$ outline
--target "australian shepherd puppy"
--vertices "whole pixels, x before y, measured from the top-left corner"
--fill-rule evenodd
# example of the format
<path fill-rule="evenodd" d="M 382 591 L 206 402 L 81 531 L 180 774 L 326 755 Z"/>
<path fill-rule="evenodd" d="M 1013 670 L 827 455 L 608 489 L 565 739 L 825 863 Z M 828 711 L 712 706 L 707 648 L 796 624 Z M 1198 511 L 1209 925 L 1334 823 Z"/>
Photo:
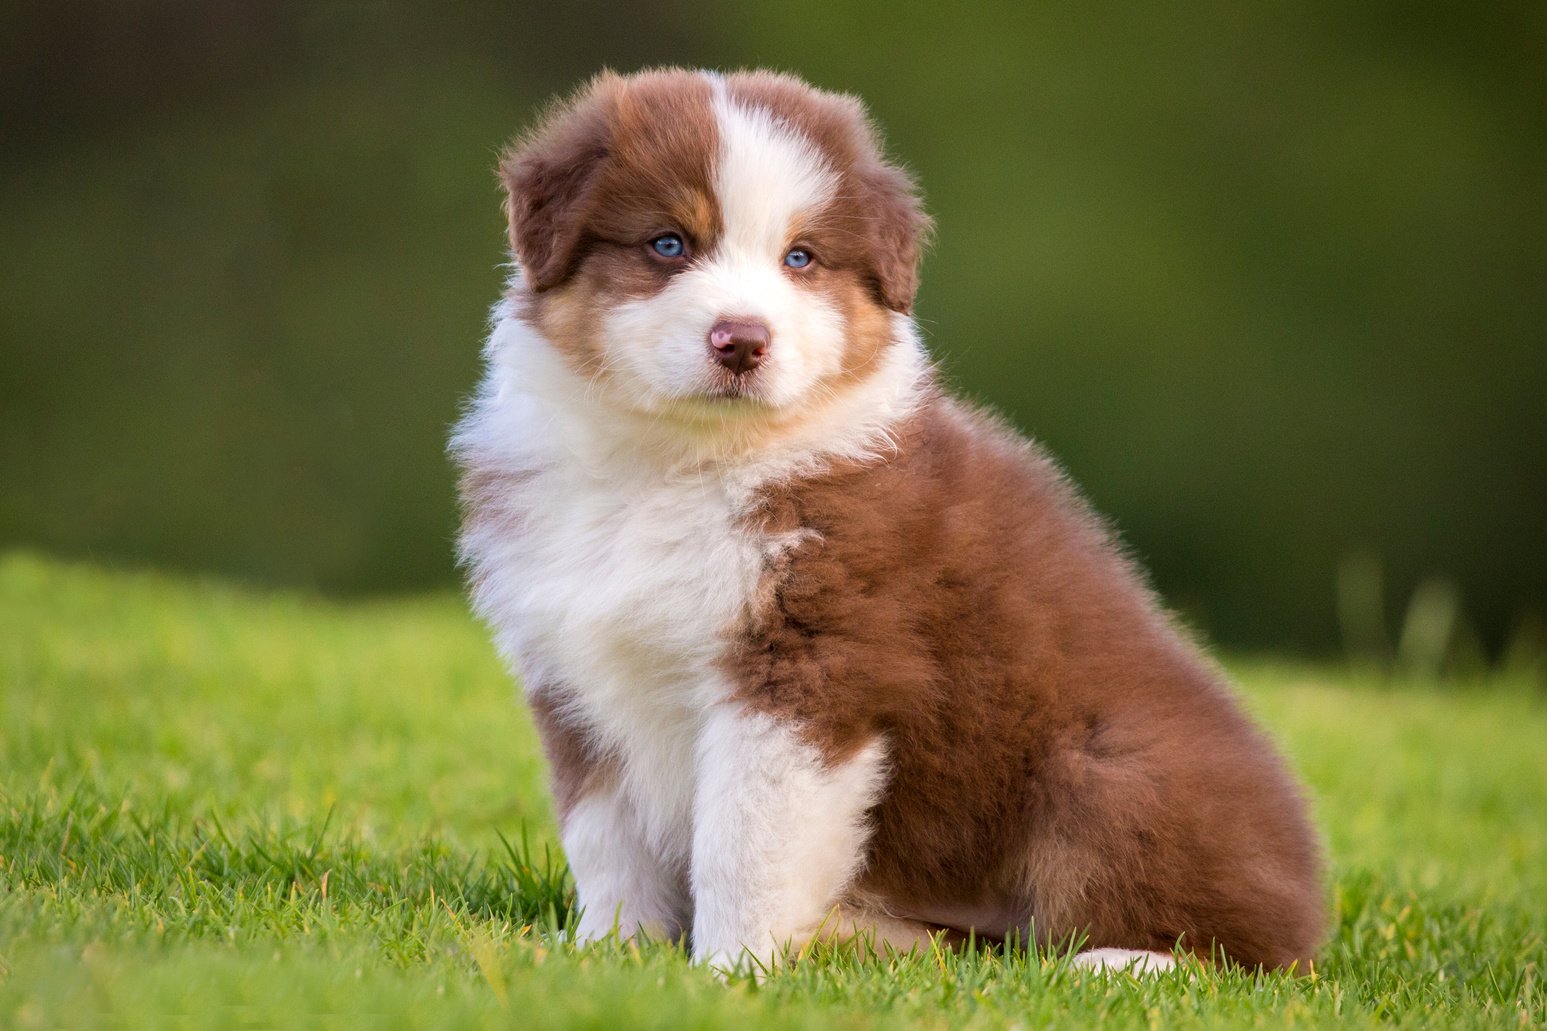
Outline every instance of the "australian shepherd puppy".
<path fill-rule="evenodd" d="M 927 219 L 910 177 L 886 158 L 860 104 L 780 74 L 661 71 L 597 77 L 510 148 L 500 165 L 517 271 L 494 315 L 484 381 L 454 440 L 466 513 L 461 545 L 475 606 L 522 680 L 550 765 L 556 812 L 578 894 L 580 935 L 686 936 L 695 958 L 717 964 L 774 959 L 815 936 L 864 934 L 906 948 L 933 934 L 1085 945 L 1084 962 L 1162 967 L 1183 951 L 1268 969 L 1307 964 L 1324 931 L 1318 848 L 1293 777 L 1233 699 L 1224 677 L 1171 622 L 1109 531 L 1041 449 L 942 391 L 910 316 Z"/>

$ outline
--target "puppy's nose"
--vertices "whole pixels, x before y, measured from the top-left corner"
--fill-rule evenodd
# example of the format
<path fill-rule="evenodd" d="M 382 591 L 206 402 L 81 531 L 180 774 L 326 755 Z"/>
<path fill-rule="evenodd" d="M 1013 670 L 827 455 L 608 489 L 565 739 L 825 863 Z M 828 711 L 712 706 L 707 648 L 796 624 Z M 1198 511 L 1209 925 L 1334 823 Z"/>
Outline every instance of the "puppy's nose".
<path fill-rule="evenodd" d="M 764 361 L 771 337 L 770 330 L 764 322 L 754 319 L 723 319 L 714 325 L 709 334 L 709 343 L 716 359 L 726 368 L 735 373 L 743 373 L 756 368 Z"/>

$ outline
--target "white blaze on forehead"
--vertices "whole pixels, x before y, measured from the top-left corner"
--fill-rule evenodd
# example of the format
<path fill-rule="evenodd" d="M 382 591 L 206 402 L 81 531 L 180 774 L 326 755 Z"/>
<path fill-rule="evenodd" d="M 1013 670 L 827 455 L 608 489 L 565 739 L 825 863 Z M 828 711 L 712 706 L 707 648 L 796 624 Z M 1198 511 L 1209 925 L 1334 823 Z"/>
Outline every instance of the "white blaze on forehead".
<path fill-rule="evenodd" d="M 821 206 L 833 197 L 838 179 L 813 142 L 777 119 L 767 108 L 744 105 L 732 99 L 722 79 L 713 76 L 714 110 L 722 142 L 716 172 L 716 190 L 723 220 L 722 252 L 781 257 L 793 223 L 804 213 Z"/>

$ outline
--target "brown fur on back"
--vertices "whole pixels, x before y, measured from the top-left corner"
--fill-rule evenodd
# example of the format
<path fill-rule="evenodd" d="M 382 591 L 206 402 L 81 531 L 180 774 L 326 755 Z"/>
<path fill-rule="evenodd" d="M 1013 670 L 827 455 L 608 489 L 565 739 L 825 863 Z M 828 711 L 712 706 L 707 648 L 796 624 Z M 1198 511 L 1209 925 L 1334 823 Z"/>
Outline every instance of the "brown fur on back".
<path fill-rule="evenodd" d="M 1084 933 L 1090 945 L 1170 949 L 1177 941 L 1206 957 L 1215 946 L 1244 966 L 1281 967 L 1310 960 L 1324 928 L 1318 852 L 1298 791 L 1268 744 L 1239 711 L 1216 672 L 1170 623 L 1100 522 L 1042 453 L 988 420 L 937 397 L 904 428 L 896 455 L 881 464 L 852 464 L 767 490 L 753 521 L 763 532 L 814 531 L 770 573 L 755 621 L 735 641 L 727 666 L 747 703 L 800 723 L 808 737 L 837 762 L 878 734 L 887 742 L 892 773 L 855 892 L 904 913 L 1004 905 L 1044 943 Z"/>

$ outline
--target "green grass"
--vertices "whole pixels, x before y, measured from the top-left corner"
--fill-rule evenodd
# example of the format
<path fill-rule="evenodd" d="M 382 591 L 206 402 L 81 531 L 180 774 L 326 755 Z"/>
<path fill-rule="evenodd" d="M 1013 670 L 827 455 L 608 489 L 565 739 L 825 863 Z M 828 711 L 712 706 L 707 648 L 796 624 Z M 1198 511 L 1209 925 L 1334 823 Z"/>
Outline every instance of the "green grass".
<path fill-rule="evenodd" d="M 1393 687 L 1321 669 L 1240 663 L 1247 701 L 1281 740 L 1314 790 L 1332 861 L 1337 930 L 1311 977 L 1207 973 L 1142 982 L 1073 971 L 1062 958 L 985 952 L 868 959 L 838 950 L 812 956 L 763 982 L 715 980 L 667 945 L 572 947 L 559 932 L 571 904 L 531 728 L 482 633 L 454 595 L 344 604 L 14 556 L 0 559 L 0 1027 L 485 1027 L 878 1027 L 1356 1025 L 1540 1026 L 1547 1021 L 1543 908 L 1547 900 L 1547 694 L 1531 683 Z"/>

